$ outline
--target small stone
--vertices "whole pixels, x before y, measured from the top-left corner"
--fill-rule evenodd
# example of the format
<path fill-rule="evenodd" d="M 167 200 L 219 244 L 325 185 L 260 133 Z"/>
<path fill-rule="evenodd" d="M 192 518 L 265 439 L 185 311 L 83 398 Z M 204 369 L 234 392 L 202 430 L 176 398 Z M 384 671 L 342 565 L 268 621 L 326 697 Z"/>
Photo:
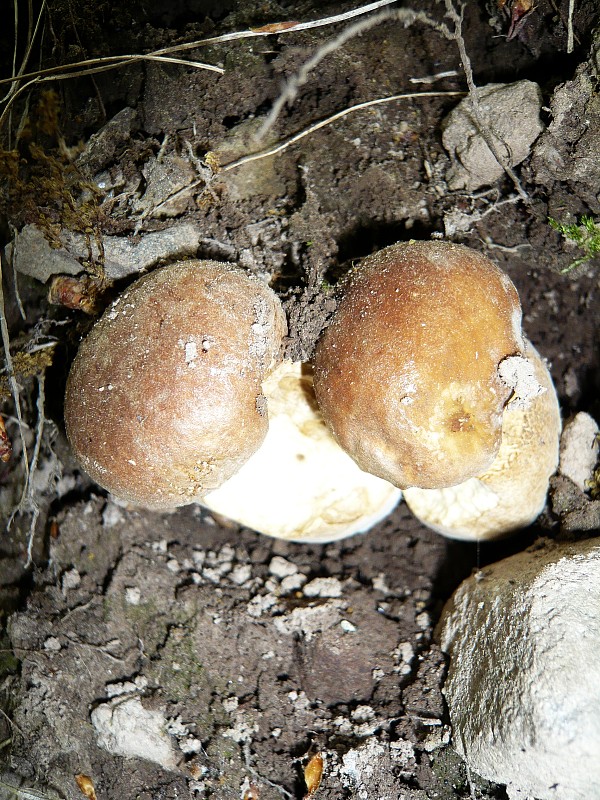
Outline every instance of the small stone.
<path fill-rule="evenodd" d="M 337 598 L 342 597 L 342 585 L 338 578 L 316 578 L 304 586 L 303 592 L 306 597 Z"/>
<path fill-rule="evenodd" d="M 600 445 L 598 438 L 599 428 L 595 420 L 585 412 L 579 412 L 575 417 L 565 424 L 560 443 L 560 453 L 559 472 L 575 483 L 581 491 L 585 491 L 589 488 L 588 483 L 592 478 L 595 466 L 598 460 Z"/>
<path fill-rule="evenodd" d="M 288 576 L 294 575 L 299 571 L 296 565 L 281 556 L 276 556 L 271 559 L 269 566 L 269 573 L 275 577 L 282 579 Z"/>
<path fill-rule="evenodd" d="M 62 577 L 62 589 L 64 595 L 68 591 L 77 588 L 81 582 L 81 576 L 76 568 L 72 568 L 64 573 Z"/>
<path fill-rule="evenodd" d="M 166 730 L 167 721 L 161 711 L 145 709 L 139 697 L 132 697 L 124 700 L 120 698 L 101 704 L 92 710 L 90 717 L 97 736 L 98 745 L 112 754 L 129 758 L 140 758 L 156 763 L 168 770 L 175 770 L 178 762 Z"/>
<path fill-rule="evenodd" d="M 529 154 L 533 144 L 544 128 L 540 118 L 542 98 L 540 88 L 536 83 L 526 80 L 522 80 L 511 84 L 492 84 L 476 89 L 480 112 L 489 131 L 493 131 L 497 149 L 503 155 L 510 151 L 509 165 L 513 167 L 521 163 Z M 505 172 L 496 159 L 480 132 L 474 117 L 471 99 L 467 96 L 453 109 L 443 122 L 443 143 L 453 163 L 446 177 L 450 190 L 463 189 L 474 191 L 482 186 L 494 184 Z"/>
<path fill-rule="evenodd" d="M 190 223 L 177 223 L 164 230 L 145 233 L 139 240 L 125 236 L 103 236 L 103 255 L 92 243 L 92 255 L 100 264 L 103 260 L 105 274 L 109 279 L 116 280 L 150 269 L 165 261 L 173 261 L 196 255 L 200 240 L 200 230 Z M 15 270 L 45 283 L 54 275 L 76 275 L 84 271 L 84 263 L 89 259 L 88 244 L 83 234 L 64 232 L 61 237 L 62 247 L 52 247 L 42 230 L 33 224 L 28 224 L 20 231 L 6 249 Z"/>
<path fill-rule="evenodd" d="M 124 521 L 124 517 L 121 509 L 115 503 L 108 501 L 102 512 L 102 523 L 105 528 L 111 528 Z"/>
<path fill-rule="evenodd" d="M 297 574 L 287 576 L 281 581 L 280 590 L 282 594 L 287 594 L 299 590 L 306 581 L 306 576 L 300 573 L 295 573 Z"/>
<path fill-rule="evenodd" d="M 247 582 L 251 578 L 252 572 L 250 565 L 237 565 L 231 572 L 228 577 L 235 585 L 241 586 Z"/>
<path fill-rule="evenodd" d="M 126 587 L 125 592 L 125 601 L 130 605 L 136 606 L 140 604 L 141 598 L 141 591 L 139 587 L 136 586 L 132 587 Z"/>

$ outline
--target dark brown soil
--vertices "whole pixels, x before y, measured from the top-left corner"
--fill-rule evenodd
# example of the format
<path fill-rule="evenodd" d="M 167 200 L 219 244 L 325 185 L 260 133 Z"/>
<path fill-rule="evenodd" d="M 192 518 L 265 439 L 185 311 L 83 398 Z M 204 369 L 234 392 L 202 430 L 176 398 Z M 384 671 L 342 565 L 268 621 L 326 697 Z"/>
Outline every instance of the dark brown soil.
<path fill-rule="evenodd" d="M 41 319 L 60 342 L 44 385 L 47 426 L 39 464 L 39 516 L 33 541 L 33 568 L 25 567 L 31 514 L 18 516 L 3 537 L 0 576 L 5 623 L 0 735 L 6 782 L 42 792 L 5 796 L 82 798 L 82 774 L 91 778 L 98 799 L 201 798 L 259 800 L 305 797 L 303 769 L 312 755 L 322 753 L 326 762 L 315 800 L 505 797 L 504 791 L 468 774 L 449 745 L 451 734 L 442 694 L 445 665 L 433 633 L 443 603 L 470 570 L 522 548 L 541 536 L 560 536 L 560 520 L 547 509 L 537 526 L 504 543 L 479 546 L 448 541 L 421 526 L 402 505 L 372 532 L 319 547 L 275 541 L 212 518 L 195 507 L 164 515 L 118 506 L 79 472 L 62 434 L 61 404 L 65 376 L 76 343 L 88 323 L 82 313 L 49 306 L 41 283 L 18 279 L 28 319 L 21 321 L 11 292 L 6 314 L 15 340 L 28 338 Z M 444 179 L 449 162 L 441 142 L 441 121 L 459 99 L 447 96 L 399 100 L 349 114 L 273 156 L 228 170 L 222 168 L 257 147 L 268 147 L 356 103 L 403 92 L 465 90 L 456 46 L 425 26 L 387 22 L 350 40 L 319 63 L 259 146 L 252 137 L 289 77 L 326 41 L 348 24 L 232 41 L 179 54 L 224 66 L 224 76 L 169 63 L 148 62 L 53 85 L 61 120 L 43 142 L 52 153 L 59 131 L 69 147 L 87 139 L 124 108 L 132 108 L 126 128 L 103 138 L 82 158 L 78 185 L 101 172 L 124 187 L 138 203 L 101 197 L 93 222 L 103 234 L 140 238 L 186 220 L 202 231 L 194 256 L 238 262 L 255 274 L 268 275 L 285 302 L 290 324 L 289 356 L 307 358 L 335 303 L 333 285 L 356 259 L 398 240 L 444 234 L 449 216 L 458 212 L 472 220 L 455 239 L 484 252 L 510 274 L 521 294 L 526 333 L 550 365 L 565 418 L 582 409 L 599 415 L 598 261 L 562 273 L 579 254 L 546 224 L 548 216 L 568 221 L 600 209 L 585 173 L 553 173 L 541 154 L 518 169 L 528 200 L 519 199 L 509 178 L 475 195 L 449 191 Z M 315 19 L 348 10 L 348 4 L 300 2 L 81 2 L 75 6 L 51 0 L 51 35 L 41 50 L 43 65 L 114 54 L 147 52 L 172 44 L 286 20 Z M 566 55 L 568 2 L 541 1 L 508 41 L 509 17 L 493 3 L 468 4 L 464 35 L 478 85 L 529 78 L 542 86 L 545 123 L 554 88 L 584 72 L 592 40 L 594 3 L 575 4 L 575 50 Z M 149 189 L 148 169 L 160 152 L 198 183 L 165 212 Z M 169 764 L 118 754 L 149 736 L 149 712 L 168 723 Z M 98 741 L 97 710 L 111 712 L 126 701 L 132 725 L 122 724 L 123 745 Z M 17 456 L 2 468 L 0 502 L 7 518 L 22 481 L 15 424 L 9 423 Z M 9 222 L 19 226 L 33 220 L 31 203 L 3 203 L 4 243 L 10 239 Z M 35 386 L 31 378 L 23 381 L 23 414 L 35 426 Z M 571 118 L 558 133 L 576 155 L 581 119 Z M 572 98 L 597 125 L 600 114 L 575 80 Z M 65 223 L 58 206 L 43 209 L 51 223 Z M 421 84 L 410 80 L 454 70 L 456 74 Z M 441 21 L 442 4 L 418 4 Z M 302 587 L 321 578 L 313 596 Z"/>

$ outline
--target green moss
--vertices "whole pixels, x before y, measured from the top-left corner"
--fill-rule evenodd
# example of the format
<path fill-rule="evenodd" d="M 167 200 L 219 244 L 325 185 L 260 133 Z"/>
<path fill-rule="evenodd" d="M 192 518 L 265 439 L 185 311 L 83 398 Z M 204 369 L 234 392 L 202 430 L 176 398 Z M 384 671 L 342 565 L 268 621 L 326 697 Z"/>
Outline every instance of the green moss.
<path fill-rule="evenodd" d="M 452 748 L 448 746 L 436 751 L 433 756 L 432 765 L 432 770 L 437 782 L 435 786 L 435 794 L 429 795 L 439 800 L 454 800 L 458 797 L 471 798 L 475 796 L 484 800 L 499 800 L 506 797 L 504 790 L 499 786 L 484 779 L 472 772 L 468 773 L 465 763 L 461 758 Z"/>
<path fill-rule="evenodd" d="M 561 223 L 553 218 L 549 218 L 548 222 L 551 227 L 562 235 L 565 239 L 574 243 L 582 250 L 582 256 L 576 259 L 566 268 L 561 272 L 566 273 L 587 262 L 600 255 L 600 225 L 590 216 L 583 215 L 578 222 L 570 224 Z"/>
<path fill-rule="evenodd" d="M 10 643 L 4 635 L 0 640 L 0 680 L 1 680 L 8 675 L 14 674 L 18 671 L 20 662 L 10 647 Z"/>
<path fill-rule="evenodd" d="M 151 670 L 152 676 L 166 691 L 170 699 L 182 701 L 189 697 L 192 692 L 197 691 L 199 687 L 206 683 L 207 678 L 203 664 L 199 660 L 194 648 L 190 633 L 184 626 L 171 628 L 164 644 L 160 651 L 160 658 L 154 664 Z"/>

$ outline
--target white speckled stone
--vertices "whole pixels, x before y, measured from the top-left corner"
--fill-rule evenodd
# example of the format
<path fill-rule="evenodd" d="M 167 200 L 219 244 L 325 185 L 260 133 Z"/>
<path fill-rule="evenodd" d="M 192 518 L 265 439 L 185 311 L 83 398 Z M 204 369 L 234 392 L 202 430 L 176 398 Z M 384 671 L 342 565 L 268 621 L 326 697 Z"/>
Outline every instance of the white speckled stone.
<path fill-rule="evenodd" d="M 579 412 L 574 418 L 565 424 L 560 444 L 560 458 L 559 471 L 574 482 L 581 491 L 586 491 L 588 487 L 587 483 L 592 477 L 599 453 L 600 445 L 598 438 L 599 428 L 595 420 L 585 412 Z"/>
<path fill-rule="evenodd" d="M 499 562 L 463 583 L 445 608 L 440 625 L 442 649 L 451 657 L 445 692 L 452 721 L 454 746 L 475 772 L 492 781 L 506 784 L 510 799 L 534 797 L 540 800 L 589 800 L 600 797 L 600 538 L 532 550 Z"/>

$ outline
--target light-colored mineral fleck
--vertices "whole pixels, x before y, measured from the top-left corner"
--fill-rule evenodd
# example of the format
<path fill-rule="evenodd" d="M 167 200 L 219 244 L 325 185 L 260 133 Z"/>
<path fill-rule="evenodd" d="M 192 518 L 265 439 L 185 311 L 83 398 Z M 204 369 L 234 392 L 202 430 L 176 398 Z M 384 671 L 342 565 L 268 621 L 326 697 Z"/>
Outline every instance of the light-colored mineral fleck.
<path fill-rule="evenodd" d="M 565 424 L 560 443 L 560 453 L 559 472 L 574 482 L 582 491 L 586 491 L 598 459 L 600 444 L 598 437 L 599 431 L 598 424 L 587 412 L 579 412 L 574 418 Z"/>
<path fill-rule="evenodd" d="M 167 720 L 161 711 L 148 709 L 143 706 L 140 697 L 129 697 L 100 704 L 91 711 L 91 721 L 96 733 L 98 745 L 112 754 L 129 758 L 140 758 L 158 764 L 168 770 L 175 770 L 177 766 L 177 759 L 170 739 L 166 731 Z"/>
<path fill-rule="evenodd" d="M 340 580 L 334 577 L 327 578 L 315 578 L 304 586 L 303 592 L 306 597 L 334 598 L 338 598 L 342 596 L 342 584 Z"/>

